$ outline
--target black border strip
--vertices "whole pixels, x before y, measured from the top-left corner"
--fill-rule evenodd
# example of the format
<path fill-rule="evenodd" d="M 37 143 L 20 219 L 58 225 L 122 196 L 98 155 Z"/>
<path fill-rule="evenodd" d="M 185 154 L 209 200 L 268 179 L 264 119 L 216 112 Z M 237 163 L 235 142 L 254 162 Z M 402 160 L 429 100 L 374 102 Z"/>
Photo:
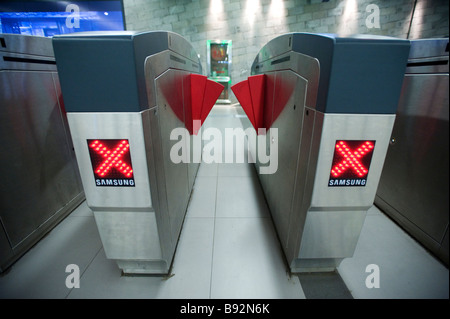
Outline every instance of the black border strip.
<path fill-rule="evenodd" d="M 4 61 L 9 62 L 29 63 L 42 64 L 56 65 L 56 61 L 46 60 L 37 59 L 27 58 L 16 57 L 4 56 L 3 59 Z"/>

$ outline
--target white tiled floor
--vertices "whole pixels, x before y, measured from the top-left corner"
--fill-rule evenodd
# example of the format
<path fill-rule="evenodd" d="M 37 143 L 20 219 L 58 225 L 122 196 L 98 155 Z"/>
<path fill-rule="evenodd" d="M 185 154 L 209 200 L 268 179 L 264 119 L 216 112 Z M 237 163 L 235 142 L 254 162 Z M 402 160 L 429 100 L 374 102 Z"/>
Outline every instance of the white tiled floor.
<path fill-rule="evenodd" d="M 253 299 L 304 299 L 305 295 L 297 275 L 289 276 L 272 222 L 252 164 L 202 164 L 199 169 L 173 264 L 172 277 L 164 278 L 157 276 L 122 276 L 114 261 L 106 259 L 93 215 L 85 203 L 81 205 L 0 277 L 0 298 L 145 298 L 232 299 L 236 298 Z M 354 256 L 343 261 L 337 270 L 355 299 L 404 298 L 430 298 L 449 299 L 449 272 L 446 268 L 381 212 L 373 206 L 368 212 Z M 241 126 L 240 119 L 236 117 L 238 109 L 230 106 L 215 106 L 204 126 L 229 127 Z M 80 288 L 68 289 L 64 283 L 68 274 L 65 270 L 68 264 L 79 265 L 81 275 Z M 380 288 L 367 289 L 365 282 L 367 277 L 366 268 L 368 264 L 377 264 L 380 270 Z"/>

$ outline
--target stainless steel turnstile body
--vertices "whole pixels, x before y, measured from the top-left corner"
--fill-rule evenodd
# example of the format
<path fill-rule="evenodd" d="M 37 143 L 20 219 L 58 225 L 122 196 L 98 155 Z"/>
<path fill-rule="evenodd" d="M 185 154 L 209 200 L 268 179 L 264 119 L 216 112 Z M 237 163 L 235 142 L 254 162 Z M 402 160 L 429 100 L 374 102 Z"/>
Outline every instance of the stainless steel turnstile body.
<path fill-rule="evenodd" d="M 41 239 L 56 225 L 77 207 L 85 198 L 71 139 L 52 47 L 51 38 L 11 34 L 0 34 L 0 142 L 2 146 L 0 154 L 0 272 L 4 271 Z"/>
<path fill-rule="evenodd" d="M 449 260 L 449 74 L 449 38 L 444 38 L 411 40 L 411 49 L 392 135 L 392 142 L 388 150 L 375 201 L 378 206 L 443 262 L 448 266 Z"/>
<path fill-rule="evenodd" d="M 107 257 L 116 261 L 123 273 L 167 274 L 170 269 L 199 163 L 194 161 L 175 163 L 170 159 L 171 148 L 179 140 L 171 140 L 171 130 L 184 127 L 190 98 L 190 74 L 201 74 L 201 65 L 197 55 L 190 44 L 179 35 L 169 32 L 125 32 L 111 33 L 88 33 L 58 36 L 53 38 L 55 54 L 68 113 L 69 122 L 88 206 L 93 210 L 98 228 Z M 124 152 L 124 156 L 115 158 L 123 161 L 124 171 L 97 169 L 109 159 L 101 154 L 102 149 L 106 152 L 115 150 Z M 187 144 L 194 137 L 188 135 Z"/>
<path fill-rule="evenodd" d="M 359 36 L 345 39 L 330 35 L 294 33 L 280 36 L 267 43 L 259 52 L 252 66 L 252 77 L 264 76 L 261 110 L 254 114 L 263 114 L 260 123 L 267 131 L 265 135 L 259 135 L 267 140 L 265 154 L 278 151 L 277 164 L 260 162 L 257 144 L 249 146 L 258 172 L 260 181 L 288 262 L 292 272 L 329 271 L 335 269 L 343 259 L 353 255 L 367 211 L 373 203 L 388 146 L 409 49 L 409 41 L 390 38 L 370 38 Z M 361 170 L 349 166 L 348 157 L 359 157 L 353 164 L 361 164 Z M 264 173 L 261 167 L 278 166 L 275 172 Z M 259 106 L 253 105 L 253 110 Z"/>

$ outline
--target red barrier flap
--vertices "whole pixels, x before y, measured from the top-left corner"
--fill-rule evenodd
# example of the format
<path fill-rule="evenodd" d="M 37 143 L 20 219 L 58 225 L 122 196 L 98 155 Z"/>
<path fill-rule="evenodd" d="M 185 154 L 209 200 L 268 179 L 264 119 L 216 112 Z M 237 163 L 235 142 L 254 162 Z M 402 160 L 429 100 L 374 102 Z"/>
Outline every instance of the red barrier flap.
<path fill-rule="evenodd" d="M 275 97 L 275 82 L 276 76 L 273 74 L 266 74 L 265 79 L 265 88 L 264 99 L 263 122 L 263 127 L 267 130 L 270 128 L 273 122 L 273 108 Z"/>
<path fill-rule="evenodd" d="M 197 135 L 198 131 L 208 115 L 224 88 L 224 86 L 214 81 L 210 80 L 205 76 L 197 74 L 190 74 L 190 87 L 191 101 L 190 107 L 187 107 L 189 113 L 189 108 L 191 116 L 189 123 L 185 123 L 186 128 L 189 130 L 190 134 L 194 134 Z M 195 120 L 200 121 L 200 127 L 192 127 Z M 186 115 L 186 119 L 190 118 Z"/>
<path fill-rule="evenodd" d="M 190 74 L 184 77 L 183 78 L 183 99 L 184 119 L 185 127 L 189 132 L 192 136 L 193 128 L 192 112 L 191 107 L 192 103 L 191 88 L 191 78 Z"/>
<path fill-rule="evenodd" d="M 232 86 L 231 88 L 235 95 L 248 117 L 254 128 L 258 133 L 258 128 L 264 128 L 264 98 L 265 78 L 265 74 L 259 75 L 251 76 L 246 80 L 240 82 Z"/>
<path fill-rule="evenodd" d="M 221 84 L 216 82 L 208 79 L 206 82 L 206 86 L 203 100 L 203 104 L 201 114 L 201 124 L 203 124 L 206 118 L 219 97 L 225 87 Z"/>
<path fill-rule="evenodd" d="M 254 115 L 253 110 L 252 102 L 248 80 L 244 80 L 232 86 L 231 88 L 243 109 L 247 115 L 247 116 L 255 129 L 257 129 L 257 124 L 256 124 Z"/>
<path fill-rule="evenodd" d="M 265 74 L 252 76 L 248 77 L 249 86 L 252 102 L 253 108 L 253 112 L 255 120 L 256 125 L 255 129 L 262 128 L 264 127 L 263 119 L 264 113 L 264 94 Z"/>
<path fill-rule="evenodd" d="M 191 86 L 191 108 L 192 120 L 197 120 L 201 119 L 202 108 L 207 79 L 206 76 L 201 75 L 197 74 L 190 74 Z"/>

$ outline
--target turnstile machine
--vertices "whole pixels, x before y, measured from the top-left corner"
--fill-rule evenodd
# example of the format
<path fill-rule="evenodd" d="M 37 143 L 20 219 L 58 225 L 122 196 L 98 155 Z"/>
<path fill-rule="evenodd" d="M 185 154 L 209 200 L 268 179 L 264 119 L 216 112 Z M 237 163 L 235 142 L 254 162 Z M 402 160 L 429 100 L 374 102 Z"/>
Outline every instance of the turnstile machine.
<path fill-rule="evenodd" d="M 51 38 L 16 34 L 0 34 L 0 142 L 2 146 L 0 154 L 0 272 L 4 271 L 14 263 L 78 206 L 85 199 L 68 125 L 52 45 Z"/>
<path fill-rule="evenodd" d="M 234 85 L 232 89 L 258 134 L 256 141 L 265 138 L 265 143 L 253 143 L 249 138 L 249 146 L 270 211 L 286 257 L 292 272 L 332 271 L 338 267 L 342 259 L 353 255 L 367 211 L 373 204 L 392 130 L 410 45 L 408 40 L 380 37 L 358 36 L 342 38 L 334 35 L 291 33 L 277 37 L 266 44 L 257 55 L 252 66 L 252 75 L 246 80 Z M 272 153 L 267 162 L 264 156 Z"/>
<path fill-rule="evenodd" d="M 190 153 L 195 135 L 224 87 L 201 75 L 202 69 L 198 56 L 190 43 L 175 33 L 161 31 L 155 32 L 122 32 L 91 32 L 62 35 L 53 37 L 54 50 L 70 127 L 87 203 L 94 213 L 95 218 L 107 258 L 115 260 L 124 274 L 168 274 L 170 270 L 192 188 L 199 164 Z M 186 153 L 181 161 L 172 157 L 180 151 Z"/>
<path fill-rule="evenodd" d="M 411 48 L 401 93 L 390 145 L 375 199 L 375 204 L 407 231 L 412 236 L 428 249 L 448 267 L 449 261 L 449 74 L 449 38 L 432 38 L 428 39 L 411 40 Z"/>

